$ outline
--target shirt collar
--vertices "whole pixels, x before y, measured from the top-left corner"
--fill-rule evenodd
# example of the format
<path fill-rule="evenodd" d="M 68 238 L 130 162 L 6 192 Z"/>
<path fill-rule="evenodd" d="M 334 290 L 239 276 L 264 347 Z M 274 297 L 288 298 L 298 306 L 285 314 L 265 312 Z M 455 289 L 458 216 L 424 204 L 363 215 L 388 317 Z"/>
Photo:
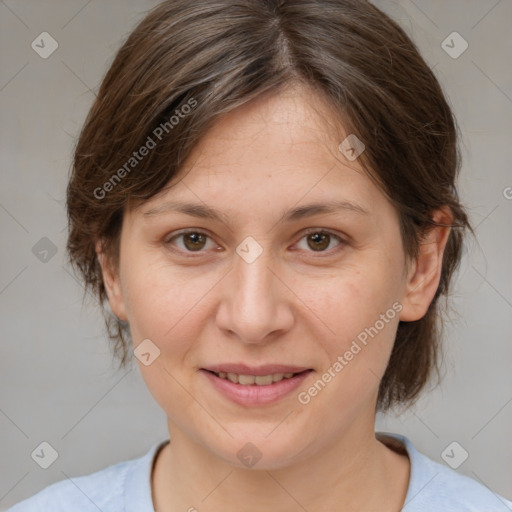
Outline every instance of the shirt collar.
<path fill-rule="evenodd" d="M 124 485 L 124 495 L 125 497 L 124 512 L 155 512 L 152 499 L 151 478 L 153 466 L 158 453 L 170 440 L 165 441 L 154 444 L 144 456 L 134 461 L 134 464 L 126 475 Z"/>

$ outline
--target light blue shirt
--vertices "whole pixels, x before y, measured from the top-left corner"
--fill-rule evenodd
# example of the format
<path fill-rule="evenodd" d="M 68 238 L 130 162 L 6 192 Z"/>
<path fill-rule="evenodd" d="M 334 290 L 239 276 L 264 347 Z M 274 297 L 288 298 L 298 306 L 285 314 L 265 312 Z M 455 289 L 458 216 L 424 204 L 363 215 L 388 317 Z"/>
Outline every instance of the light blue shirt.
<path fill-rule="evenodd" d="M 143 457 L 122 462 L 89 475 L 65 480 L 52 484 L 33 496 L 13 506 L 6 512 L 99 512 L 154 512 L 151 491 L 151 472 L 154 459 L 160 447 L 169 441 L 165 441 L 154 445 Z M 497 494 L 478 482 L 430 459 L 416 450 L 409 439 L 401 435 L 378 432 L 378 438 L 391 437 L 407 452 L 411 465 L 409 485 L 404 506 L 401 512 L 512 512 L 512 502 Z M 197 509 L 201 509 L 200 503 L 193 504 Z"/>

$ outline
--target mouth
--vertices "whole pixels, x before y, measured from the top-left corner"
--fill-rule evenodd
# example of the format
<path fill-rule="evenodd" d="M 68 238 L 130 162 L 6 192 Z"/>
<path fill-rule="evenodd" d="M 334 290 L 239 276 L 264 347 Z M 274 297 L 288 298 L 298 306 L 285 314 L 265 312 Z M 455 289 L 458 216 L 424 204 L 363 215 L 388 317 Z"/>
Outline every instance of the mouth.
<path fill-rule="evenodd" d="M 224 379 L 236 384 L 247 386 L 253 385 L 260 386 L 266 386 L 283 380 L 292 378 L 304 372 L 271 373 L 263 375 L 241 374 L 230 372 L 214 372 L 209 370 L 205 370 L 211 373 L 222 379 Z M 304 370 L 305 373 L 313 370 Z"/>
<path fill-rule="evenodd" d="M 275 402 L 289 394 L 299 386 L 314 370 L 310 368 L 278 365 L 271 365 L 255 368 L 248 367 L 244 365 L 219 365 L 206 368 L 201 368 L 200 372 L 204 375 L 213 386 L 213 388 L 223 396 L 240 405 L 249 406 L 259 406 Z"/>

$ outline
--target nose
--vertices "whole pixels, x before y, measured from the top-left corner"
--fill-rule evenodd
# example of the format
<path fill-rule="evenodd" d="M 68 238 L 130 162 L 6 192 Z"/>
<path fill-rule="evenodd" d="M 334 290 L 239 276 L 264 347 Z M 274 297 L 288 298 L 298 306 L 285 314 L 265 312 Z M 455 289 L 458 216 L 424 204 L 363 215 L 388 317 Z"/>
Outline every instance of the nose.
<path fill-rule="evenodd" d="M 222 284 L 222 298 L 216 315 L 217 327 L 232 337 L 236 337 L 242 342 L 248 344 L 264 344 L 281 336 L 291 328 L 294 322 L 293 305 L 290 301 L 294 296 L 283 281 L 278 271 L 274 270 L 277 266 L 273 260 L 270 250 L 264 249 L 258 258 L 250 263 L 235 253 L 233 269 L 227 274 Z"/>

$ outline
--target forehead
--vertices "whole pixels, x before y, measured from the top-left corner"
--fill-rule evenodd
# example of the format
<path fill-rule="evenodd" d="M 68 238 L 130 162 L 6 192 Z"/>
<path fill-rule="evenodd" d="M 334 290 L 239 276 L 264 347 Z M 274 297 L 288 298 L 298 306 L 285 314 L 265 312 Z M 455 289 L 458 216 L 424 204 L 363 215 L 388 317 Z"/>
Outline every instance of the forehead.
<path fill-rule="evenodd" d="M 262 161 L 272 168 L 289 160 L 297 164 L 305 158 L 317 160 L 336 149 L 345 131 L 341 120 L 334 117 L 331 107 L 310 88 L 290 86 L 277 93 L 267 93 L 242 105 L 219 118 L 201 140 L 190 156 L 198 165 L 210 159 L 221 165 L 224 158 L 227 163 L 233 163 L 236 159 L 247 160 L 248 155 L 253 156 L 255 151 L 260 151 L 257 163 L 262 167 Z"/>
<path fill-rule="evenodd" d="M 310 91 L 299 88 L 291 88 L 278 93 L 261 96 L 220 117 L 205 134 L 188 157 L 182 168 L 163 191 L 143 205 L 143 213 L 166 209 L 165 203 L 178 201 L 197 204 L 196 213 L 202 209 L 205 217 L 212 216 L 205 210 L 215 208 L 220 217 L 231 217 L 237 212 L 283 211 L 283 207 L 300 209 L 301 204 L 345 202 L 345 211 L 360 209 L 372 214 L 380 207 L 386 207 L 386 199 L 369 178 L 357 160 L 349 161 L 339 149 L 341 138 L 347 135 L 340 120 L 335 118 L 327 105 Z"/>

